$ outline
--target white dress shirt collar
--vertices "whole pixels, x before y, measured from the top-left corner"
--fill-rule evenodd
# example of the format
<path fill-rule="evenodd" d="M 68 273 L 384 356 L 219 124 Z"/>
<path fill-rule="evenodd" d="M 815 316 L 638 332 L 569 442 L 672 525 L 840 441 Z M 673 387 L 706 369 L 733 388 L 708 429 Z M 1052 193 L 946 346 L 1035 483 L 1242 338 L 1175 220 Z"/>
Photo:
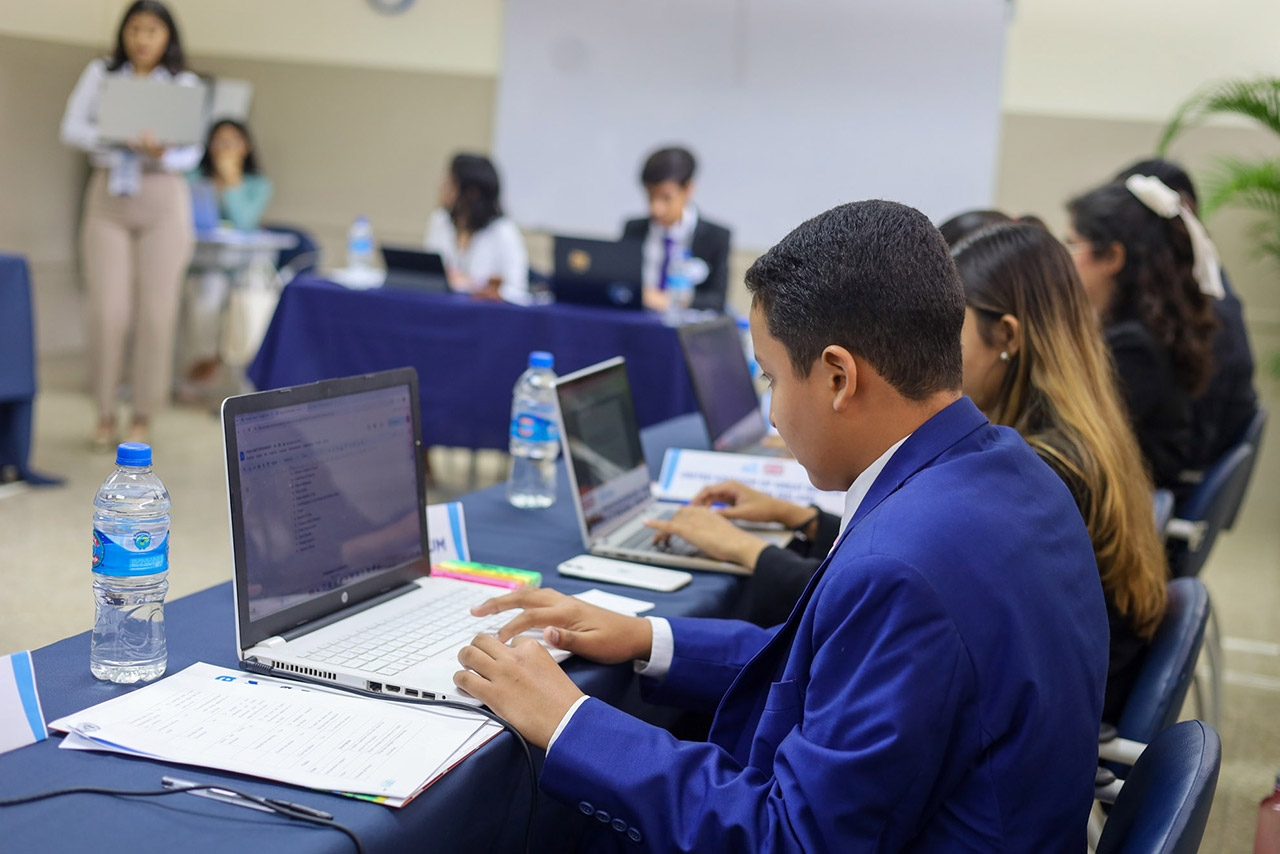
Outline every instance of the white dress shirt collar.
<path fill-rule="evenodd" d="M 909 437 L 910 433 L 893 444 L 858 476 L 852 484 L 846 494 L 845 503 L 845 510 L 841 520 L 840 535 L 835 539 L 838 543 L 875 481 L 886 466 L 894 454 Z"/>

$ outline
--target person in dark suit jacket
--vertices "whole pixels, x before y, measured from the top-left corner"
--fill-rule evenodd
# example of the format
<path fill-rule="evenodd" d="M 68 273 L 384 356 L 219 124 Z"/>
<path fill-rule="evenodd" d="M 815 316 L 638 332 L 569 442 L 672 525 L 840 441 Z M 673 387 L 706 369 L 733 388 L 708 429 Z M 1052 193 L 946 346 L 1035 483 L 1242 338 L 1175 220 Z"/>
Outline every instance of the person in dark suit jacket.
<path fill-rule="evenodd" d="M 1192 462 L 1192 400 L 1206 389 L 1213 370 L 1212 343 L 1217 330 L 1210 299 L 1196 275 L 1196 256 L 1176 193 L 1153 177 L 1127 179 L 1146 193 L 1161 197 L 1169 206 L 1138 198 L 1138 191 L 1125 184 L 1109 183 L 1069 201 L 1070 225 L 1066 241 L 1090 301 L 1098 311 L 1133 428 L 1156 487 L 1170 489 L 1179 497 L 1188 491 L 1180 475 Z M 1150 204 L 1158 204 L 1165 212 L 1159 213 Z"/>
<path fill-rule="evenodd" d="M 679 262 L 684 252 L 690 253 L 695 288 L 691 306 L 695 308 L 723 311 L 727 292 L 730 243 L 730 229 L 703 218 L 692 202 L 696 161 L 691 152 L 683 148 L 666 148 L 655 152 L 647 159 L 641 173 L 641 181 L 649 197 L 650 217 L 630 220 L 625 223 L 622 238 L 643 243 L 642 283 L 645 306 L 655 310 L 665 310 L 668 300 L 664 290 L 667 271 L 673 262 Z"/>
<path fill-rule="evenodd" d="M 1240 438 L 1258 410 L 1257 394 L 1253 382 L 1255 363 L 1243 316 L 1243 306 L 1224 272 L 1222 276 L 1223 296 L 1212 301 L 1212 307 L 1220 328 L 1213 342 L 1213 373 L 1204 392 L 1192 400 L 1192 417 L 1190 466 L 1191 470 L 1203 470 L 1221 458 Z M 1198 214 L 1198 199 L 1192 179 L 1180 165 L 1167 160 L 1154 158 L 1136 162 L 1118 173 L 1114 180 L 1122 182 L 1133 174 L 1155 176 L 1180 195 L 1193 214 Z"/>
<path fill-rule="evenodd" d="M 1066 486 L 1013 429 L 993 426 L 960 392 L 964 293 L 944 241 L 922 213 L 893 202 L 845 204 L 806 222 L 754 263 L 745 280 L 753 294 L 751 326 L 757 359 L 773 386 L 771 418 L 817 488 L 847 490 L 843 533 L 784 624 L 769 630 L 734 620 L 637 618 L 611 613 L 550 590 L 523 591 L 491 600 L 474 613 L 525 609 L 494 636 L 480 636 L 461 652 L 455 681 L 547 752 L 539 785 L 550 796 L 579 808 L 591 850 L 830 852 L 863 851 L 1080 851 L 1092 802 L 1107 645 L 1106 611 L 1088 534 Z M 684 741 L 581 693 L 540 644 L 530 639 L 507 640 L 539 626 L 547 643 L 604 663 L 637 662 L 648 698 L 717 713 L 707 742 Z"/>

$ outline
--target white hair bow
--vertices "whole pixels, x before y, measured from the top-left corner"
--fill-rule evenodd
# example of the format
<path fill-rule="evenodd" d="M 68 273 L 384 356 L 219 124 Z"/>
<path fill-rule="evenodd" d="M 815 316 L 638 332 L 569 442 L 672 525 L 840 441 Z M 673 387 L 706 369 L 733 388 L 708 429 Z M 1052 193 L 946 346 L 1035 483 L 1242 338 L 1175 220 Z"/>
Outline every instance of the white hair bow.
<path fill-rule="evenodd" d="M 1135 197 L 1151 210 L 1167 220 L 1181 216 L 1190 237 L 1193 254 L 1193 275 L 1202 292 L 1217 299 L 1222 299 L 1225 295 L 1216 248 L 1199 220 L 1183 202 L 1179 194 L 1158 178 L 1152 176 L 1132 175 L 1126 179 L 1125 186 Z"/>

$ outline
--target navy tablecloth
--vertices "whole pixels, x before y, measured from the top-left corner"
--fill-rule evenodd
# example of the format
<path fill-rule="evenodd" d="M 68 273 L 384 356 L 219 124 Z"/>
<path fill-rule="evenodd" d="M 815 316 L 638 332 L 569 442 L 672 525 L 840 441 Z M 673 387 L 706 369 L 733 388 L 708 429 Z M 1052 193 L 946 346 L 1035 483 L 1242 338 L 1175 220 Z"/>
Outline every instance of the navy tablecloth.
<path fill-rule="evenodd" d="M 221 781 L 263 796 L 282 798 L 327 810 L 359 834 L 369 853 L 425 851 L 456 852 L 519 850 L 529 797 L 526 767 L 514 739 L 504 732 L 400 810 L 229 774 L 115 755 L 57 749 L 58 737 L 0 756 L 0 799 L 74 786 L 144 789 L 158 788 L 162 774 L 204 782 Z M 102 854 L 224 854 L 228 852 L 352 852 L 353 846 L 343 834 L 183 794 L 147 800 L 94 795 L 74 795 L 0 810 L 0 850 L 52 854 L 92 851 Z M 695 573 L 694 583 L 667 595 L 559 577 L 555 565 L 583 550 L 562 469 L 557 503 L 544 511 L 516 510 L 505 503 L 502 485 L 464 497 L 469 542 L 475 559 L 541 571 L 546 585 L 572 593 L 595 587 L 656 602 L 656 615 L 717 616 L 734 609 L 743 582 L 736 576 Z M 199 660 L 233 668 L 236 664 L 230 583 L 170 602 L 166 609 L 170 673 Z M 53 720 L 132 689 L 98 682 L 88 672 L 89 637 L 87 632 L 33 652 L 34 670 L 46 720 Z M 564 668 L 587 693 L 656 721 L 664 712 L 640 703 L 630 665 L 606 667 L 571 658 Z M 576 809 L 539 796 L 536 851 L 569 852 L 587 820 Z M 652 466 L 659 464 L 665 446 L 706 447 L 706 438 L 699 419 L 686 417 L 645 433 L 646 452 Z"/>
<path fill-rule="evenodd" d="M 394 290 L 353 291 L 318 278 L 301 277 L 286 287 L 257 356 L 246 374 L 258 389 L 277 388 L 404 366 L 415 366 L 419 376 L 423 439 L 429 445 L 486 448 L 507 448 L 512 389 L 532 350 L 548 350 L 555 356 L 555 371 L 561 376 L 613 356 L 626 356 L 640 426 L 649 426 L 697 409 L 675 330 L 664 325 L 653 314 L 568 305 L 524 306 L 478 301 L 464 295 L 440 295 Z"/>

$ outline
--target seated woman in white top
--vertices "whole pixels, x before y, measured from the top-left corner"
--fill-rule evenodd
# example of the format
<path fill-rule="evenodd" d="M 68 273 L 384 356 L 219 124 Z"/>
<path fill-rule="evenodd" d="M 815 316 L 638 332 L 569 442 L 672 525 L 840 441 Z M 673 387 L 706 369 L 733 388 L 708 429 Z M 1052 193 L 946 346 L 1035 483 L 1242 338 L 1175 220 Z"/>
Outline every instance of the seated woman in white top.
<path fill-rule="evenodd" d="M 528 259 L 522 236 L 514 222 L 502 215 L 498 174 L 491 161 L 482 155 L 459 154 L 452 159 L 449 171 L 441 185 L 439 207 L 430 214 L 425 240 L 425 249 L 442 255 L 451 289 L 480 297 L 523 304 L 528 302 Z"/>

